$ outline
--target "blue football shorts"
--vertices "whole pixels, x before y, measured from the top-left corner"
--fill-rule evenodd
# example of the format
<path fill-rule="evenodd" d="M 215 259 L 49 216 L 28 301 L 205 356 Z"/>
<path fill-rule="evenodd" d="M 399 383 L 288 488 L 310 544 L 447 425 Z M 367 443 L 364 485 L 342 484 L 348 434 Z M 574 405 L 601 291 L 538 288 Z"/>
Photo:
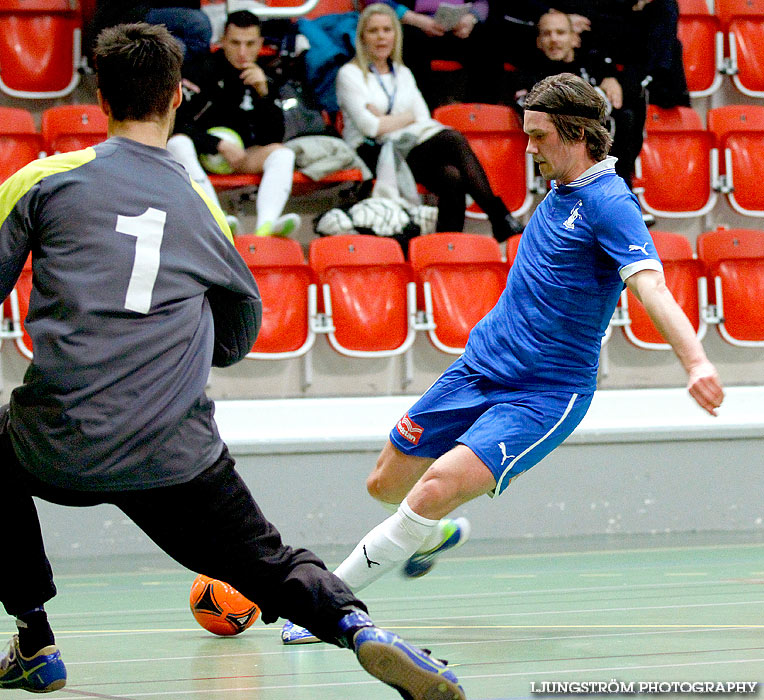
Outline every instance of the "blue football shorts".
<path fill-rule="evenodd" d="M 507 388 L 467 366 L 460 358 L 450 366 L 397 423 L 390 433 L 391 443 L 404 454 L 436 459 L 460 443 L 470 448 L 494 475 L 497 484 L 491 496 L 499 495 L 513 479 L 539 462 L 570 435 L 586 414 L 594 393 L 579 394 L 568 391 L 549 391 Z"/>

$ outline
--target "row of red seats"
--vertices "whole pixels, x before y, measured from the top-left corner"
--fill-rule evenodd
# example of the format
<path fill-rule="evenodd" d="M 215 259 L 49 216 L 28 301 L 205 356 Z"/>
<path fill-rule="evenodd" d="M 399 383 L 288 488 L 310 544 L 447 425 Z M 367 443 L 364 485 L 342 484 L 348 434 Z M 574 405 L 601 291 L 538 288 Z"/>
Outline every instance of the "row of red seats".
<path fill-rule="evenodd" d="M 515 256 L 522 237 L 509 239 L 504 261 L 498 244 L 491 237 L 466 233 L 438 233 L 412 239 L 407 263 L 398 244 L 390 239 L 358 235 L 321 238 L 311 242 L 307 262 L 299 245 L 293 240 L 240 237 L 235 242 L 258 282 L 264 301 L 263 329 L 251 356 L 257 358 L 300 355 L 310 349 L 317 333 L 326 334 L 333 349 L 352 357 L 386 356 L 405 353 L 413 344 L 416 331 L 426 331 L 434 347 L 447 354 L 461 354 L 473 326 L 494 306 L 505 286 L 506 276 Z M 707 323 L 717 325 L 720 335 L 733 346 L 764 346 L 764 309 L 759 300 L 764 297 L 764 231 L 722 228 L 699 235 L 697 257 L 688 238 L 676 233 L 654 231 L 651 235 L 664 266 L 667 284 L 702 339 Z M 622 327 L 625 337 L 639 347 L 659 350 L 669 348 L 638 301 L 626 290 L 612 324 Z"/>
<path fill-rule="evenodd" d="M 714 0 L 714 12 L 710 11 L 706 0 L 679 0 L 680 13 L 677 32 L 683 47 L 683 57 L 688 86 L 692 97 L 703 97 L 714 93 L 721 85 L 724 76 L 729 76 L 738 90 L 743 94 L 754 97 L 764 97 L 764 47 L 760 39 L 764 30 L 764 0 Z"/>
<path fill-rule="evenodd" d="M 753 217 L 764 217 L 764 192 L 761 187 L 764 170 L 764 105 L 728 105 L 707 110 L 707 129 L 696 111 L 687 107 L 665 109 L 649 106 L 646 127 L 646 138 L 636 166 L 635 188 L 644 209 L 659 217 L 676 218 L 703 216 L 714 208 L 719 193 L 725 195 L 731 207 L 740 214 Z"/>
<path fill-rule="evenodd" d="M 32 114 L 23 108 L 0 107 L 0 182 L 28 163 L 42 155 L 60 153 L 81 149 L 101 142 L 107 138 L 107 119 L 98 105 L 84 104 L 80 105 L 62 105 L 49 108 L 42 112 L 40 131 L 37 132 Z M 221 189 L 259 185 L 261 175 L 232 175 L 228 176 L 214 176 L 215 185 Z M 360 181 L 362 177 L 360 170 L 352 169 L 330 174 L 321 180 L 321 184 L 329 184 L 346 181 Z M 313 186 L 313 181 L 300 173 L 295 173 L 294 180 L 296 187 L 307 189 Z"/>
<path fill-rule="evenodd" d="M 0 107 L 0 183 L 23 166 L 42 155 L 71 151 L 94 145 L 106 139 L 107 118 L 98 105 L 87 104 L 85 105 L 63 105 L 50 108 L 42 112 L 40 131 L 38 133 L 32 114 L 23 108 Z"/>
<path fill-rule="evenodd" d="M 708 324 L 716 325 L 720 336 L 731 345 L 746 347 L 764 346 L 764 309 L 759 301 L 764 293 L 764 231 L 755 230 L 720 228 L 700 234 L 697 239 L 697 256 L 688 239 L 680 234 L 652 230 L 651 235 L 656 249 L 663 263 L 667 285 L 693 325 L 700 339 L 704 337 Z M 650 320 L 644 308 L 628 290 L 624 290 L 619 307 L 614 314 L 612 325 L 621 327 L 626 338 L 636 346 L 647 349 L 671 349 Z"/>
<path fill-rule="evenodd" d="M 644 209 L 659 217 L 674 218 L 703 216 L 714 208 L 719 194 L 724 194 L 735 211 L 747 216 L 764 217 L 764 192 L 759 185 L 764 179 L 764 105 L 729 105 L 707 110 L 707 129 L 699 114 L 689 107 L 659 108 L 651 105 L 648 110 L 645 141 L 636 168 L 635 186 Z M 437 108 L 434 117 L 464 134 L 485 168 L 493 189 L 517 216 L 531 209 L 535 194 L 544 188 L 534 175 L 533 163 L 525 151 L 526 137 L 516 113 L 510 107 L 479 104 L 455 104 Z M 106 138 L 106 118 L 97 105 L 62 105 L 43 111 L 39 134 L 29 111 L 16 108 L 0 108 L 0 182 L 43 152 L 52 154 L 87 147 Z M 257 186 L 261 176 L 253 175 L 211 176 L 214 185 L 220 189 Z M 359 170 L 346 170 L 326 176 L 322 183 L 361 180 Z M 297 172 L 294 184 L 308 188 L 314 183 Z"/>
<path fill-rule="evenodd" d="M 523 215 L 532 206 L 536 189 L 532 159 L 525 152 L 526 138 L 516 112 L 507 106 L 476 104 L 456 104 L 437 108 L 433 114 L 438 120 L 464 133 L 487 172 L 493 189 L 516 215 Z M 37 133 L 31 114 L 22 108 L 0 108 L 0 182 L 43 152 L 50 154 L 78 149 L 93 145 L 106 138 L 107 119 L 96 104 L 55 106 L 42 112 L 41 133 Z M 258 186 L 261 175 L 212 175 L 210 179 L 216 188 L 220 190 Z M 323 184 L 361 180 L 361 172 L 355 168 L 330 174 L 322 180 Z M 313 181 L 297 172 L 294 180 L 297 190 L 313 187 Z M 480 211 L 473 204 L 472 213 L 479 217 Z"/>
<path fill-rule="evenodd" d="M 434 347 L 447 354 L 461 354 L 473 325 L 498 301 L 522 237 L 510 239 L 505 262 L 498 244 L 491 237 L 464 233 L 437 233 L 411 240 L 408 263 L 398 243 L 388 238 L 359 235 L 328 237 L 311 241 L 307 262 L 298 242 L 288 239 L 248 236 L 237 237 L 236 245 L 259 284 L 264 306 L 262 329 L 249 357 L 255 359 L 285 359 L 308 355 L 318 334 L 324 334 L 335 351 L 350 357 L 386 357 L 407 353 L 418 331 L 426 331 Z M 697 239 L 697 257 L 685 236 L 669 232 L 652 232 L 652 238 L 664 265 L 667 284 L 702 340 L 708 324 L 715 324 L 723 340 L 735 346 L 764 346 L 764 231 L 742 229 L 703 232 Z M 639 302 L 626 290 L 612 321 L 632 344 L 644 349 L 669 349 Z M 32 268 L 29 261 L 8 303 L 4 314 L 13 320 L 16 346 L 27 357 L 32 357 L 32 342 L 22 329 L 31 289 Z"/>

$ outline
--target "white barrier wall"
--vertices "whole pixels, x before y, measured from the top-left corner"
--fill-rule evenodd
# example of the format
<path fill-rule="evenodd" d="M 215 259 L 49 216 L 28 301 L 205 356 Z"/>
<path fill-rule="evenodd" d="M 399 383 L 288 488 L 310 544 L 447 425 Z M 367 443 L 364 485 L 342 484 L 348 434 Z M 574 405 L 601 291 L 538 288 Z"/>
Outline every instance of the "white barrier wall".
<path fill-rule="evenodd" d="M 681 389 L 650 389 L 598 392 L 587 417 L 563 446 L 512 484 L 499 499 L 480 498 L 460 511 L 472 520 L 474 538 L 519 538 L 594 534 L 764 530 L 764 387 L 731 387 L 718 418 L 707 417 Z M 268 517 L 278 526 L 288 543 L 304 546 L 351 545 L 387 514 L 365 493 L 365 479 L 390 429 L 415 397 L 400 396 L 379 398 L 218 401 L 216 416 L 223 436 L 237 460 L 240 472 Z M 155 546 L 117 510 L 108 506 L 76 509 L 38 503 L 49 555 L 59 557 L 155 552 Z"/>

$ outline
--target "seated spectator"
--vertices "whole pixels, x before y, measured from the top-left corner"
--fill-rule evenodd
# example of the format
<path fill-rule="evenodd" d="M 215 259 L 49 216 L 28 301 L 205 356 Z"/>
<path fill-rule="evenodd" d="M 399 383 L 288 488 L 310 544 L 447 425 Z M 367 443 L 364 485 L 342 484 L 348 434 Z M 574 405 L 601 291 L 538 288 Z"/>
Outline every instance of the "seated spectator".
<path fill-rule="evenodd" d="M 515 77 L 516 89 L 514 97 L 521 108 L 524 97 L 536 83 L 548 76 L 566 72 L 578 75 L 600 90 L 609 103 L 614 130 L 614 142 L 610 154 L 618 158 L 615 169 L 631 188 L 634 164 L 642 146 L 646 108 L 645 101 L 638 86 L 628 83 L 624 88 L 619 79 L 620 74 L 615 63 L 600 51 L 580 49 L 581 41 L 573 26 L 570 16 L 557 11 L 550 11 L 540 18 L 537 28 L 537 50 L 527 69 L 518 72 Z"/>
<path fill-rule="evenodd" d="M 291 192 L 295 159 L 293 151 L 283 146 L 284 118 L 269 79 L 256 60 L 263 44 L 259 19 L 251 12 L 245 10 L 232 13 L 227 18 L 220 50 L 196 60 L 185 69 L 183 82 L 184 102 L 178 111 L 174 134 L 168 142 L 167 148 L 186 168 L 192 177 L 210 196 L 214 197 L 214 190 L 199 161 L 198 154 L 220 154 L 235 173 L 254 173 L 263 175 L 256 199 L 256 235 L 288 235 L 300 226 L 300 217 L 296 214 L 281 215 Z M 207 133 L 212 127 L 226 127 L 236 132 L 241 138 L 243 146 Z"/>
<path fill-rule="evenodd" d="M 686 106 L 690 104 L 682 58 L 682 48 L 677 36 L 679 10 L 677 0 L 556 0 L 555 9 L 570 13 L 579 13 L 590 19 L 589 31 L 582 34 L 583 46 L 604 50 L 615 62 L 624 67 L 622 81 L 646 86 L 649 103 L 663 107 Z"/>
<path fill-rule="evenodd" d="M 489 14 L 487 24 L 492 30 L 484 50 L 489 53 L 489 60 L 507 62 L 519 70 L 531 65 L 536 57 L 537 24 L 543 15 L 556 9 L 567 12 L 556 5 L 550 5 L 542 0 L 514 0 L 510 4 L 504 0 L 490 0 Z M 590 20 L 585 16 L 573 13 L 569 15 L 575 32 L 579 34 L 590 29 Z"/>
<path fill-rule="evenodd" d="M 180 40 L 184 48 L 184 61 L 188 62 L 197 56 L 209 53 L 212 33 L 211 23 L 206 13 L 202 11 L 200 0 L 155 0 L 148 2 L 140 0 L 124 0 L 117 2 L 110 0 L 99 0 L 94 16 L 92 26 L 88 32 L 89 36 L 96 37 L 103 28 L 126 22 L 144 21 L 150 24 L 163 24 L 174 36 Z"/>
<path fill-rule="evenodd" d="M 388 5 L 377 3 L 367 7 L 360 16 L 356 38 L 356 56 L 340 69 L 337 78 L 337 96 L 344 123 L 343 138 L 354 148 L 373 171 L 377 171 L 377 160 L 385 142 L 394 142 L 416 180 L 438 197 L 437 231 L 462 231 L 465 219 L 466 194 L 470 195 L 489 217 L 496 240 L 503 241 L 522 230 L 522 225 L 512 217 L 503 201 L 493 193 L 484 170 L 463 135 L 433 120 L 411 71 L 401 62 L 402 33 L 400 24 L 394 12 Z"/>
<path fill-rule="evenodd" d="M 430 63 L 434 59 L 454 60 L 461 64 L 466 74 L 466 89 L 465 100 L 471 102 L 497 102 L 503 64 L 485 51 L 489 38 L 489 30 L 487 22 L 489 8 L 488 0 L 473 0 L 469 3 L 462 0 L 401 0 L 380 0 L 393 8 L 403 27 L 403 62 L 410 68 L 429 106 L 433 108 L 444 102 L 444 96 L 438 94 L 435 78 Z M 444 4 L 457 8 L 464 5 L 469 5 L 454 26 L 443 25 L 438 19 L 438 7 Z"/>

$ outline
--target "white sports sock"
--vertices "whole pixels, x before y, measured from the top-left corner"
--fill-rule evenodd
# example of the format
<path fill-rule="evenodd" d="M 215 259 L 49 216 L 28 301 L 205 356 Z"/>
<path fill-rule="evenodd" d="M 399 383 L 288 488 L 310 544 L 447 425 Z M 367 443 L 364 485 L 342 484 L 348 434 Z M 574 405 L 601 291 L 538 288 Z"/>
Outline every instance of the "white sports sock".
<path fill-rule="evenodd" d="M 369 532 L 334 572 L 342 580 L 355 592 L 360 590 L 405 561 L 424 544 L 439 521 L 425 518 L 415 513 L 404 500 L 396 512 Z"/>
<path fill-rule="evenodd" d="M 193 181 L 200 186 L 207 196 L 216 204 L 220 207 L 220 202 L 216 192 L 209 179 L 206 172 L 200 164 L 196 150 L 192 140 L 186 134 L 175 134 L 168 140 L 167 149 L 175 159 L 183 165 Z"/>
<path fill-rule="evenodd" d="M 267 222 L 273 223 L 282 213 L 291 192 L 295 158 L 294 152 L 288 148 L 282 147 L 272 152 L 265 160 L 263 166 L 263 176 L 257 193 L 256 204 L 256 230 Z"/>

